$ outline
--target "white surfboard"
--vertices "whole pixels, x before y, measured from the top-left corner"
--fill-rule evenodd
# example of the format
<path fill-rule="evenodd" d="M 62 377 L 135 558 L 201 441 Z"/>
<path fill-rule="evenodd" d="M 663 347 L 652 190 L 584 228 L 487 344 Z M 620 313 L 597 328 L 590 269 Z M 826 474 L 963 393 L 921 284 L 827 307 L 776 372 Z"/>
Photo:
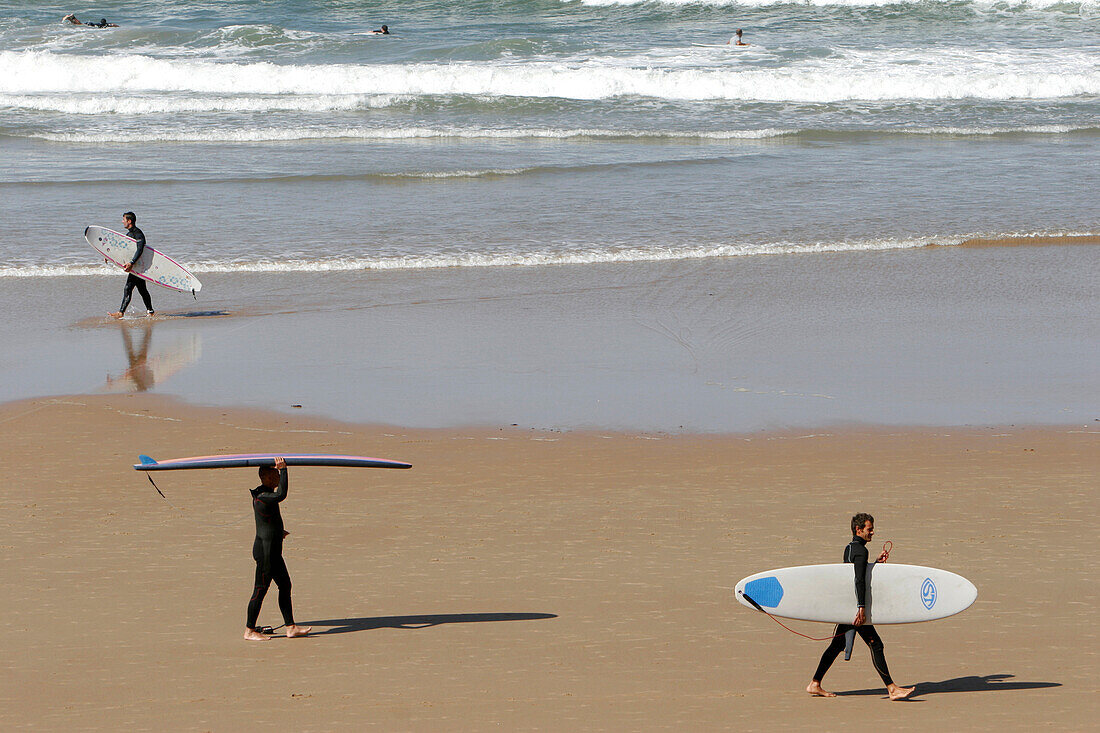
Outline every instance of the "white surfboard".
<path fill-rule="evenodd" d="M 846 563 L 784 568 L 755 574 L 742 579 L 736 586 L 735 595 L 740 603 L 751 608 L 755 607 L 746 597 L 752 599 L 761 609 L 774 616 L 809 621 L 850 624 L 855 618 L 858 608 L 854 584 L 854 565 Z M 890 563 L 869 564 L 868 624 L 898 624 L 928 621 L 948 617 L 967 609 L 977 599 L 977 589 L 970 581 L 952 572 L 927 567 Z"/>
<path fill-rule="evenodd" d="M 176 291 L 197 293 L 202 287 L 198 279 L 178 262 L 147 245 L 141 257 L 132 269 L 132 273 L 150 282 Z M 88 226 L 85 231 L 85 237 L 88 243 L 108 260 L 121 267 L 131 263 L 137 248 L 136 241 L 121 233 L 98 226 Z"/>

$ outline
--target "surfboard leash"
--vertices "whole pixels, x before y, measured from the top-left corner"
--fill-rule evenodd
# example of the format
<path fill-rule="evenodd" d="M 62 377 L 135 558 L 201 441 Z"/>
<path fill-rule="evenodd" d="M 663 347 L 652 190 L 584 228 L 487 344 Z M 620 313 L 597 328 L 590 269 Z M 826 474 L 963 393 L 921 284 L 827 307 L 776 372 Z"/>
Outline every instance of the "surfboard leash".
<path fill-rule="evenodd" d="M 153 487 L 162 498 L 169 503 L 169 505 L 174 507 L 161 490 L 157 487 L 150 474 L 146 471 L 146 475 Z"/>
<path fill-rule="evenodd" d="M 836 634 L 829 636 L 820 638 L 812 637 L 792 629 L 781 622 L 776 617 L 769 613 L 753 599 L 742 591 L 737 592 L 750 603 L 754 608 L 763 613 L 789 632 L 804 638 L 814 641 L 822 641 L 831 640 L 844 634 Z"/>

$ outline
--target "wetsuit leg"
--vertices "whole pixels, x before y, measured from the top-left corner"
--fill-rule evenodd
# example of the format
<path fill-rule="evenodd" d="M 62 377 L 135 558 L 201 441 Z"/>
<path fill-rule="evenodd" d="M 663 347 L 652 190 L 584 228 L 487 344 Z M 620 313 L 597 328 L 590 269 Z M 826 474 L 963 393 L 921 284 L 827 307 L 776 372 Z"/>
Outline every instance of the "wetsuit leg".
<path fill-rule="evenodd" d="M 135 285 L 146 307 L 147 311 L 151 312 L 154 310 L 152 304 L 150 294 L 145 280 L 131 275 L 136 281 Z"/>
<path fill-rule="evenodd" d="M 867 644 L 870 649 L 873 663 L 884 684 L 888 687 L 893 683 L 887 665 L 884 654 L 884 645 L 875 628 L 873 625 L 865 625 L 856 627 L 856 631 Z"/>
<path fill-rule="evenodd" d="M 834 635 L 829 645 L 823 653 L 816 671 L 813 677 L 813 680 L 820 683 L 836 658 L 845 647 L 845 640 L 844 636 L 848 629 L 854 628 L 850 625 L 838 624 L 834 629 Z"/>
<path fill-rule="evenodd" d="M 124 286 L 124 295 L 119 310 L 123 315 L 127 309 L 131 299 L 134 287 L 140 284 L 144 287 L 142 280 L 133 274 L 129 274 Z M 146 292 L 142 297 L 147 297 L 147 289 Z"/>
<path fill-rule="evenodd" d="M 279 591 L 278 601 L 284 622 L 288 627 L 294 625 L 291 596 L 291 581 L 285 563 L 281 554 L 271 560 L 271 578 L 278 585 Z"/>
<path fill-rule="evenodd" d="M 253 548 L 253 556 L 256 562 L 256 568 L 254 588 L 253 594 L 248 604 L 246 623 L 246 628 L 255 629 L 259 613 L 272 579 L 267 544 L 257 536 Z"/>

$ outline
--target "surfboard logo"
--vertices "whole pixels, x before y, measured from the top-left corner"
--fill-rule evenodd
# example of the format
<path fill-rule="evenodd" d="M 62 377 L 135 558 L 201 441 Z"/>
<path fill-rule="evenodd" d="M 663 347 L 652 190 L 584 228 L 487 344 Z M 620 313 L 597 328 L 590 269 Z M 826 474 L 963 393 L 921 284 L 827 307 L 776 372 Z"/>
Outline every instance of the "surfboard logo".
<path fill-rule="evenodd" d="M 937 599 L 937 592 L 935 584 L 930 578 L 926 578 L 923 583 L 921 589 L 921 600 L 926 609 L 931 610 L 935 604 Z"/>

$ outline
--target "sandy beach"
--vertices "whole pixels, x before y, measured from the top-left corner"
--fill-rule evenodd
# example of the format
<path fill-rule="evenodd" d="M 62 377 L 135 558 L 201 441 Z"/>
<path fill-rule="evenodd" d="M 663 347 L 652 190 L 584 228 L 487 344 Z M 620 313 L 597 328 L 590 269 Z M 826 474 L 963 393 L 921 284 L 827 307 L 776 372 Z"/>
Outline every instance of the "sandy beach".
<path fill-rule="evenodd" d="M 1093 543 L 1097 432 L 1089 427 L 864 429 L 706 436 L 512 429 L 413 430 L 225 408 L 198 408 L 160 395 L 80 396 L 17 401 L 0 407 L 4 581 L 0 728 L 41 730 L 352 730 L 487 730 L 846 729 L 857 718 L 888 729 L 1086 730 L 1097 716 L 1098 584 L 1087 555 Z M 894 542 L 893 561 L 955 569 L 979 586 L 979 601 L 964 614 L 929 624 L 880 627 L 896 681 L 918 686 L 911 702 L 888 703 L 863 646 L 824 680 L 840 699 L 815 699 L 802 692 L 824 645 L 797 637 L 735 603 L 730 590 L 740 577 L 772 567 L 835 561 L 848 538 L 847 519 L 861 509 L 876 514 L 879 542 Z M 241 640 L 253 571 L 248 490 L 257 483 L 252 469 L 161 473 L 155 477 L 164 499 L 131 467 L 140 451 L 161 458 L 221 452 L 284 450 L 375 455 L 413 462 L 411 471 L 295 469 L 283 510 L 297 621 L 315 627 L 311 638 L 250 643 Z M 280 624 L 275 596 L 269 594 L 260 622 Z M 795 622 L 801 632 L 824 637 L 828 626 Z"/>

